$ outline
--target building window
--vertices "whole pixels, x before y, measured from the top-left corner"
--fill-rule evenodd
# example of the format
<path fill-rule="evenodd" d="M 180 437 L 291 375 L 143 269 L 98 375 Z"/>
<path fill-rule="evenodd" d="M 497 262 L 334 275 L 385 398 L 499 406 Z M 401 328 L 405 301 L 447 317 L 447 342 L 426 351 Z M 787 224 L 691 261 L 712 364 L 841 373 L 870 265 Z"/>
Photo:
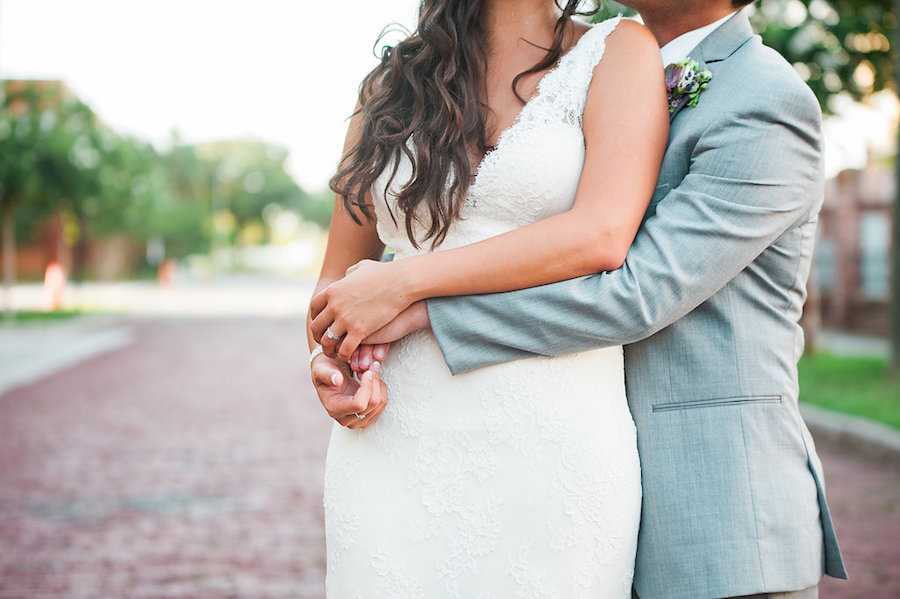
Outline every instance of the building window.
<path fill-rule="evenodd" d="M 869 211 L 862 214 L 860 221 L 860 277 L 862 297 L 867 300 L 888 300 L 890 292 L 890 255 L 891 223 L 888 215 L 882 212 Z"/>

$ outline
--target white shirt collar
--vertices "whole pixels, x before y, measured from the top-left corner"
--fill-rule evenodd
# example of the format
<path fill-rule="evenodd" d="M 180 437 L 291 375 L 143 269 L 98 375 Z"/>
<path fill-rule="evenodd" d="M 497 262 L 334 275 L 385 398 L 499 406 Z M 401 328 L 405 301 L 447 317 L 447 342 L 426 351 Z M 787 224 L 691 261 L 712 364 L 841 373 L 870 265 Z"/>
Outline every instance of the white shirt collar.
<path fill-rule="evenodd" d="M 672 40 L 661 48 L 662 60 L 664 67 L 688 57 L 688 53 L 698 45 L 711 33 L 736 13 L 736 11 L 714 22 L 694 30 L 685 33 Z"/>

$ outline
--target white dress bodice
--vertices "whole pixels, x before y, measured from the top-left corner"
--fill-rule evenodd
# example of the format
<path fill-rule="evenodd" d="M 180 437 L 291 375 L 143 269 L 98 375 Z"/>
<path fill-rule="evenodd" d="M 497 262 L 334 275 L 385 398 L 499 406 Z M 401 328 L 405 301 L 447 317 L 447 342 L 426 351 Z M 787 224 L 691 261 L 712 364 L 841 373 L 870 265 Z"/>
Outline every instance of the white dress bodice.
<path fill-rule="evenodd" d="M 541 78 L 535 94 L 525 105 L 512 125 L 502 132 L 495 148 L 487 153 L 479 166 L 461 211 L 461 218 L 453 223 L 439 249 L 449 249 L 479 241 L 568 210 L 572 207 L 585 157 L 585 146 L 581 125 L 587 95 L 594 69 L 604 53 L 606 36 L 615 28 L 620 19 L 611 19 L 593 27 L 581 37 L 573 48 L 560 58 L 558 65 Z M 386 245 L 396 251 L 398 258 L 430 250 L 430 242 L 419 243 L 417 250 L 408 238 L 403 217 L 396 209 L 394 200 L 399 189 L 410 180 L 412 168 L 408 158 L 400 152 L 398 167 L 390 186 L 385 193 L 393 168 L 392 163 L 376 181 L 372 189 L 379 236 Z M 423 241 L 422 227 L 414 227 L 417 240 Z"/>

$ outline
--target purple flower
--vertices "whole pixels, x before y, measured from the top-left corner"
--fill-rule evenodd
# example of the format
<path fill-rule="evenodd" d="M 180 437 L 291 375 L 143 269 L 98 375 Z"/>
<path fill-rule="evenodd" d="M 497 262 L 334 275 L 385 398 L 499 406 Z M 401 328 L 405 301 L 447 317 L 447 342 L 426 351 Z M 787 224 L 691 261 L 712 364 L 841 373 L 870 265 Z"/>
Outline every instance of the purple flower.
<path fill-rule="evenodd" d="M 668 65 L 665 70 L 665 76 L 670 115 L 683 105 L 692 107 L 697 105 L 700 93 L 705 89 L 712 78 L 712 73 L 707 69 L 703 68 L 694 60 L 688 58 L 682 61 Z"/>

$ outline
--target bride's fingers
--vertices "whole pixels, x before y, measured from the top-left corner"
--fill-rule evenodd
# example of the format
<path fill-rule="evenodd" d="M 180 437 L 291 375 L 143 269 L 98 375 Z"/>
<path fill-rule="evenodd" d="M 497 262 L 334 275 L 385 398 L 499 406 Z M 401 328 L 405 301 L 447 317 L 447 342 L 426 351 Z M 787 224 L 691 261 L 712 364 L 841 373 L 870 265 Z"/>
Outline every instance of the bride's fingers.
<path fill-rule="evenodd" d="M 310 303 L 309 312 L 312 319 L 315 319 L 319 314 L 327 305 L 327 297 L 324 290 L 322 290 L 313 297 Z"/>
<path fill-rule="evenodd" d="M 336 354 L 339 359 L 348 363 L 354 351 L 359 347 L 362 338 L 358 333 L 351 331 L 346 333 L 340 341 L 339 345 L 336 349 Z"/>
<path fill-rule="evenodd" d="M 385 409 L 387 404 L 387 390 L 385 385 L 380 376 L 380 365 L 376 361 L 371 369 L 364 376 L 368 377 L 371 382 L 372 390 L 367 409 L 364 413 L 364 418 L 360 420 L 357 428 L 366 428 L 376 421 Z"/>
<path fill-rule="evenodd" d="M 326 308 L 322 309 L 319 313 L 314 316 L 312 314 L 312 304 L 310 310 L 311 320 L 310 329 L 314 339 L 319 343 L 322 343 L 322 338 L 328 326 L 332 324 L 334 320 L 332 312 Z"/>
<path fill-rule="evenodd" d="M 332 358 L 338 357 L 341 346 L 342 347 L 346 332 L 344 326 L 337 322 L 328 322 L 328 312 L 326 309 L 319 318 L 313 323 L 313 327 L 321 328 L 322 332 L 318 340 L 322 348 L 325 355 Z M 349 362 L 349 355 L 339 358 L 345 362 Z"/>
<path fill-rule="evenodd" d="M 361 382 L 359 388 L 354 395 L 342 408 L 340 413 L 335 415 L 334 418 L 338 423 L 347 428 L 355 429 L 364 427 L 365 413 L 367 407 L 372 396 L 373 386 L 373 381 L 371 375 L 367 380 L 364 376 Z"/>
<path fill-rule="evenodd" d="M 332 358 L 338 358 L 345 362 L 350 361 L 347 359 L 339 358 L 339 352 L 343 342 L 343 334 L 335 331 L 336 326 L 332 325 L 331 328 L 337 338 L 332 338 L 326 333 L 322 338 L 321 344 L 325 355 Z"/>
<path fill-rule="evenodd" d="M 360 368 L 360 354 L 363 346 L 354 351 L 349 361 L 351 370 L 357 373 L 359 373 L 367 368 Z"/>
<path fill-rule="evenodd" d="M 344 426 L 352 429 L 363 428 L 368 425 L 365 422 L 366 418 L 366 414 L 372 407 L 371 402 L 375 392 L 375 378 L 374 373 L 367 372 L 361 377 L 360 384 L 360 388 L 354 396 L 351 404 L 354 409 L 352 413 L 348 415 L 347 420 L 354 419 Z"/>
<path fill-rule="evenodd" d="M 338 387 L 344 382 L 344 376 L 339 368 L 329 361 L 320 360 L 315 362 L 312 367 L 312 378 L 315 386 Z"/>
<path fill-rule="evenodd" d="M 345 427 L 345 428 L 354 429 L 362 428 L 362 419 L 357 417 L 355 414 L 351 414 L 351 415 L 338 418 L 335 419 L 338 423 Z"/>
<path fill-rule="evenodd" d="M 357 428 L 367 428 L 377 421 L 382 414 L 386 408 L 387 403 L 383 403 L 376 410 L 371 413 L 366 415 L 364 419 L 360 421 L 360 426 Z"/>
<path fill-rule="evenodd" d="M 335 419 L 343 426 L 354 430 L 367 428 L 379 418 L 386 408 L 388 399 L 386 386 L 380 377 L 380 365 L 376 362 L 370 370 L 365 372 L 361 378 L 360 386 L 353 398 L 350 407 L 360 409 L 344 414 L 336 415 Z"/>

